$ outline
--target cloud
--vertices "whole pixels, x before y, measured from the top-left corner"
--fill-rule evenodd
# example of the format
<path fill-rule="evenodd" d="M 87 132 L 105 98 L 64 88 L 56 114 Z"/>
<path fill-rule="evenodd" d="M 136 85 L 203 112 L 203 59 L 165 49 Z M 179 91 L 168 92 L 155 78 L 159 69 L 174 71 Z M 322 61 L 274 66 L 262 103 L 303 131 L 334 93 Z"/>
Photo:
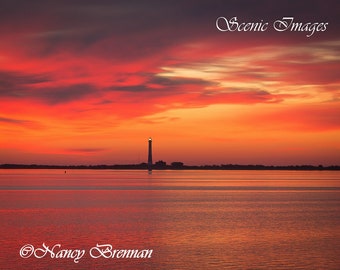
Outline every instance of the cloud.
<path fill-rule="evenodd" d="M 152 85 L 153 84 L 161 86 L 170 87 L 174 87 L 174 86 L 178 87 L 191 85 L 202 86 L 204 87 L 207 86 L 217 85 L 214 82 L 201 79 L 193 78 L 174 77 L 154 76 L 147 82 Z"/>
<path fill-rule="evenodd" d="M 335 100 L 339 97 L 337 83 L 338 79 L 338 61 L 333 59 L 338 43 L 310 43 L 304 57 L 296 58 L 296 62 L 286 61 L 293 58 L 294 52 L 301 52 L 306 45 L 285 46 L 261 46 L 244 49 L 240 48 L 237 54 L 233 51 L 221 51 L 217 53 L 213 43 L 205 42 L 203 47 L 207 52 L 213 50 L 213 55 L 198 53 L 203 49 L 199 45 L 192 47 L 192 53 L 186 57 L 173 51 L 169 61 L 162 58 L 160 62 L 148 59 L 131 62 L 119 62 L 122 66 L 114 65 L 108 60 L 93 60 L 92 56 L 87 59 L 69 55 L 63 56 L 62 61 L 58 60 L 59 55 L 45 61 L 53 68 L 47 72 L 42 72 L 42 68 L 31 72 L 3 70 L 0 74 L 0 96 L 20 100 L 28 100 L 37 101 L 46 105 L 62 105 L 74 102 L 79 102 L 74 111 L 108 111 L 113 115 L 123 119 L 148 115 L 175 108 L 203 107 L 215 104 L 239 104 L 278 103 L 305 98 L 312 99 L 318 93 L 323 92 L 322 96 L 323 100 Z M 80 101 L 90 105 L 83 109 Z M 71 109 L 65 107 L 65 114 Z M 315 59 L 311 64 L 310 59 Z M 321 51 L 318 46 L 323 47 Z"/>
<path fill-rule="evenodd" d="M 77 84 L 73 85 L 56 87 L 53 87 L 42 89 L 39 91 L 32 93 L 34 97 L 42 100 L 47 103 L 52 105 L 61 104 L 74 101 L 78 101 L 82 99 L 91 94 L 95 94 L 98 90 L 91 85 L 87 84 Z"/>
<path fill-rule="evenodd" d="M 41 123 L 39 123 L 36 121 L 27 120 L 21 119 L 12 118 L 4 117 L 0 117 L 0 121 L 1 123 L 13 125 L 20 126 L 27 128 L 36 129 L 36 128 L 40 128 L 42 127 Z"/>
<path fill-rule="evenodd" d="M 26 74 L 21 72 L 5 71 L 0 71 L 0 96 L 19 96 L 23 94 L 23 92 L 33 86 L 35 87 L 41 83 L 44 83 L 50 81 L 50 78 L 44 74 Z"/>
<path fill-rule="evenodd" d="M 70 152 L 78 153 L 83 154 L 88 154 L 100 152 L 108 150 L 109 149 L 103 148 L 67 148 L 69 149 L 65 149 L 65 151 Z"/>
<path fill-rule="evenodd" d="M 175 117 L 157 116 L 158 117 L 152 116 L 154 117 L 144 118 L 139 119 L 139 123 L 152 124 L 169 123 L 169 122 L 176 121 L 180 119 L 180 117 Z"/>
<path fill-rule="evenodd" d="M 194 98 L 188 101 L 188 105 L 191 104 L 196 104 L 202 107 L 219 104 L 247 104 L 270 103 L 278 103 L 282 101 L 282 98 L 279 96 L 271 94 L 265 91 L 257 90 L 248 90 L 250 91 L 233 92 L 211 93 L 204 93 L 200 95 L 196 98 Z"/>
<path fill-rule="evenodd" d="M 29 99 L 41 101 L 52 105 L 69 102 L 81 99 L 90 94 L 96 92 L 96 90 L 92 85 L 83 83 L 81 84 L 75 84 L 60 86 L 50 86 L 56 83 L 56 80 L 53 84 L 52 78 L 44 74 L 27 74 L 19 72 L 0 71 L 0 96 L 19 99 Z"/>
<path fill-rule="evenodd" d="M 126 86 L 118 85 L 113 85 L 115 86 L 111 86 L 106 90 L 114 91 L 131 92 L 141 92 L 150 91 L 153 90 L 149 88 L 145 85 L 130 85 Z"/>
<path fill-rule="evenodd" d="M 240 20 L 281 16 L 281 11 L 299 8 L 294 4 L 280 3 L 274 6 L 270 5 L 264 14 L 261 4 L 238 1 L 231 2 L 219 1 L 212 3 L 205 1 L 184 1 L 176 5 L 152 1 L 147 4 L 137 1 L 130 3 L 123 1 L 85 1 L 80 5 L 78 1 L 70 3 L 62 1 L 48 4 L 43 1 L 38 1 L 29 5 L 24 1 L 17 1 L 16 4 L 6 3 L 0 21 L 7 27 L 16 18 L 12 33 L 3 42 L 14 49 L 8 52 L 23 52 L 22 65 L 13 66 L 0 72 L 0 96 L 18 100 L 23 99 L 41 102 L 46 105 L 62 105 L 77 101 L 92 104 L 91 108 L 87 106 L 84 110 L 107 110 L 114 115 L 142 115 L 155 113 L 173 108 L 197 106 L 201 107 L 217 104 L 248 104 L 273 102 L 277 103 L 314 95 L 322 92 L 333 93 L 324 98 L 335 101 L 339 96 L 336 90 L 339 76 L 339 45 L 338 41 L 308 40 L 303 36 L 304 41 L 294 42 L 296 35 L 285 34 L 285 40 L 272 38 L 272 33 L 265 33 L 264 40 L 250 38 L 251 35 L 224 35 L 214 29 L 214 21 L 217 16 L 235 16 L 236 11 Z M 306 19 L 309 10 L 320 10 L 319 4 L 314 6 L 308 6 L 305 11 L 300 11 L 301 19 Z M 313 93 L 299 85 L 312 85 L 331 84 L 313 88 Z M 23 14 L 31 18 L 38 18 L 28 23 L 21 19 Z M 239 8 L 246 3 L 252 12 Z M 18 42 L 28 41 L 25 47 Z M 334 12 L 330 10 L 329 17 L 333 18 Z M 81 111 L 80 104 L 76 110 Z M 11 17 L 5 16 L 6 11 Z"/>
<path fill-rule="evenodd" d="M 338 116 L 340 113 L 340 108 L 339 103 L 321 103 L 312 105 L 310 104 L 286 106 L 282 106 L 268 107 L 261 111 L 252 112 L 252 114 L 248 115 L 244 118 L 239 120 L 240 123 L 252 128 L 257 129 L 265 128 L 266 130 L 270 129 L 274 130 L 289 131 L 318 132 L 340 130 L 340 119 Z"/>
<path fill-rule="evenodd" d="M 211 86 L 216 84 L 213 82 L 203 80 L 194 78 L 169 77 L 159 76 L 156 74 L 148 74 L 141 76 L 144 84 L 128 85 L 112 85 L 105 90 L 115 91 L 128 92 L 140 93 L 145 92 L 145 93 L 149 92 L 154 94 L 157 96 L 162 93 L 169 96 L 178 94 L 180 92 L 184 92 L 184 89 L 191 86 L 202 87 Z"/>

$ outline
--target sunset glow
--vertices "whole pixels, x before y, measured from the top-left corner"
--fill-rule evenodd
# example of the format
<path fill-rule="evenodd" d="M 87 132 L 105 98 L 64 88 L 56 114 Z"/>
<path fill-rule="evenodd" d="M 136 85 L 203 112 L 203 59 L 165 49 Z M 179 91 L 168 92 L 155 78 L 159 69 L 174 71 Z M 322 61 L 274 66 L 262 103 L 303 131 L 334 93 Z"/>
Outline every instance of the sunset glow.
<path fill-rule="evenodd" d="M 147 140 L 151 135 L 154 145 L 154 160 L 181 161 L 187 164 L 225 164 L 229 163 L 278 165 L 307 164 L 340 165 L 340 49 L 339 22 L 336 10 L 309 7 L 300 15 L 299 20 L 329 21 L 329 28 L 308 38 L 302 33 L 277 32 L 255 33 L 221 33 L 214 27 L 217 16 L 236 16 L 251 19 L 237 6 L 230 8 L 227 0 L 207 8 L 208 1 L 199 1 L 193 6 L 187 2 L 175 6 L 158 2 L 149 5 L 96 1 L 56 1 L 52 6 L 43 1 L 23 1 L 19 4 L 5 4 L 1 7 L 0 26 L 1 35 L 0 50 L 0 163 L 51 164 L 114 164 L 147 162 Z M 270 21 L 275 14 L 282 17 L 278 7 L 271 11 L 254 11 L 251 17 L 264 18 Z M 278 3 L 285 12 L 295 8 Z"/>

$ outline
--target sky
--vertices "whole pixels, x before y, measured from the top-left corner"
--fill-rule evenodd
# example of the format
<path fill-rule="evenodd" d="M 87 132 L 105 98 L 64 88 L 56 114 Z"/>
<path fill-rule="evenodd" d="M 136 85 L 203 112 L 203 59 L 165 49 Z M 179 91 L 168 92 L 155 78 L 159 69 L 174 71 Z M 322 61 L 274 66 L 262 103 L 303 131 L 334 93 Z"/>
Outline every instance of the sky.
<path fill-rule="evenodd" d="M 46 1 L 0 0 L 0 163 L 76 165 L 83 164 L 126 164 L 146 162 L 148 137 L 153 138 L 153 160 L 180 161 L 190 165 L 212 164 L 317 165 L 340 165 L 340 5 L 338 1 L 228 1 L 201 0 L 173 1 Z M 228 21 L 236 16 L 237 23 L 268 23 L 266 31 L 245 31 L 242 27 L 235 31 L 219 31 L 215 23 L 220 16 Z M 293 16 L 294 23 L 310 24 L 300 31 L 274 29 L 274 21 Z M 325 25 L 312 33 L 308 28 L 314 23 Z M 218 24 L 225 30 L 227 24 L 221 19 Z"/>

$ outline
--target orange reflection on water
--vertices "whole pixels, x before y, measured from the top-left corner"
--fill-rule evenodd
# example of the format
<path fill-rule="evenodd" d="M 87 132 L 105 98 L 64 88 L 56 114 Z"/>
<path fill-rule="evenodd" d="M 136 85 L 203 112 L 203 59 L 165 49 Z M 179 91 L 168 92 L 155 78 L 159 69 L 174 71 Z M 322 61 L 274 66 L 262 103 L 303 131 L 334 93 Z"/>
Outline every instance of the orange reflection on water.
<path fill-rule="evenodd" d="M 335 269 L 340 264 L 336 248 L 340 243 L 340 226 L 338 215 L 340 208 L 340 191 L 336 181 L 337 173 L 306 172 L 304 180 L 302 172 L 259 172 L 235 171 L 231 172 L 221 171 L 211 172 L 191 171 L 156 171 L 151 175 L 141 171 L 73 171 L 62 175 L 60 171 L 30 172 L 26 175 L 22 173 L 1 174 L 0 181 L 2 187 L 12 183 L 11 189 L 1 189 L 0 194 L 1 235 L 0 245 L 6 248 L 3 255 L 6 260 L 6 269 L 12 270 L 20 268 L 31 269 L 109 269 L 113 268 L 142 269 L 278 269 L 284 267 L 295 269 Z M 23 245 L 29 243 L 35 246 L 41 246 L 44 242 L 51 245 L 59 243 L 68 248 L 83 248 L 88 250 L 97 244 L 111 244 L 115 248 L 146 248 L 155 250 L 152 259 L 146 261 L 136 260 L 118 260 L 96 259 L 85 256 L 78 265 L 71 260 L 39 259 L 23 259 L 17 254 Z M 270 192 L 260 184 L 260 189 L 253 189 L 253 183 L 275 183 L 274 178 L 288 185 L 293 182 L 295 186 L 298 180 L 319 182 L 321 175 L 335 183 L 332 189 L 271 189 Z M 231 182 L 238 185 L 235 189 L 211 189 L 215 184 L 228 186 Z M 14 189 L 16 183 L 21 188 L 25 183 L 33 185 L 32 189 Z M 245 183 L 250 183 L 250 189 L 245 188 Z M 287 175 L 295 176 L 293 180 L 289 180 Z M 100 189 L 96 189 L 95 183 L 101 185 Z M 202 190 L 203 182 L 206 188 Z"/>

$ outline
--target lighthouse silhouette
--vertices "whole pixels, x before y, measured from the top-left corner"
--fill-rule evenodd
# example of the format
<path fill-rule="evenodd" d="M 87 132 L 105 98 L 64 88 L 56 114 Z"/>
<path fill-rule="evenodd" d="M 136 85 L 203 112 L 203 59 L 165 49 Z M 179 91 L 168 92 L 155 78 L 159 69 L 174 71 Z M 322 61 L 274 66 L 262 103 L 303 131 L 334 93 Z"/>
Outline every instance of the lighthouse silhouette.
<path fill-rule="evenodd" d="M 148 171 L 152 171 L 152 139 L 153 138 L 149 137 L 148 142 Z"/>

